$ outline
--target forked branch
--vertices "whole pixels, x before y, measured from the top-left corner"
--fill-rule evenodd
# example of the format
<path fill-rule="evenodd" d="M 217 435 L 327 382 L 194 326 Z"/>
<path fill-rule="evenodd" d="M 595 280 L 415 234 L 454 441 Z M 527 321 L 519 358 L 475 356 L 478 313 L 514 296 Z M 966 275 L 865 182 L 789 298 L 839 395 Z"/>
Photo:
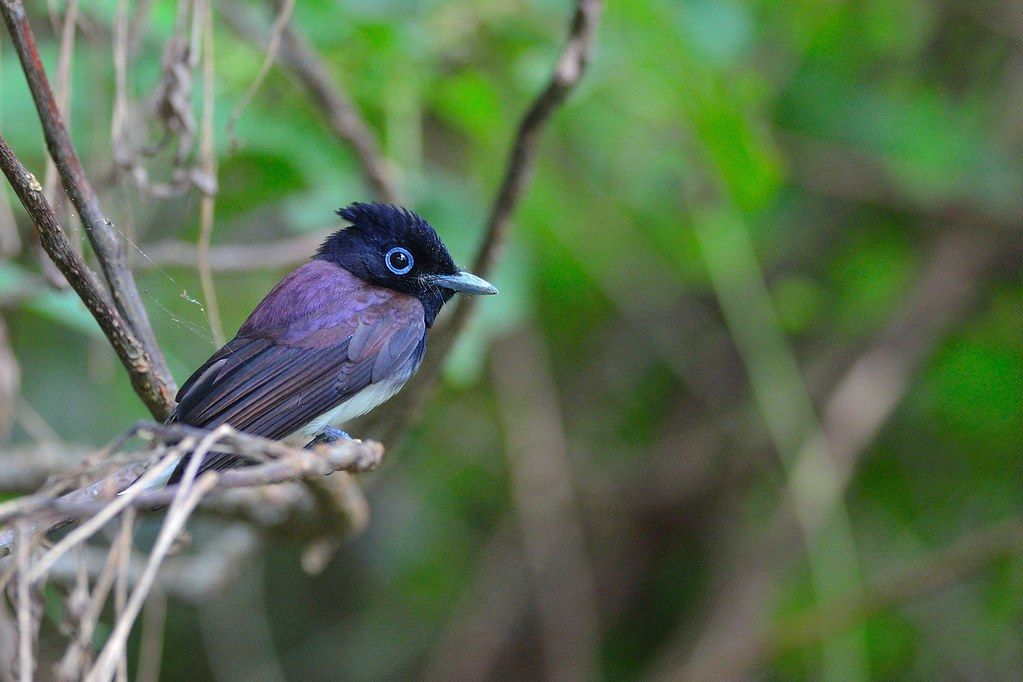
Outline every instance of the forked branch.
<path fill-rule="evenodd" d="M 128 373 L 133 387 L 155 418 L 164 419 L 173 403 L 174 384 L 160 373 L 161 359 L 150 354 L 149 347 L 140 340 L 135 331 L 122 317 L 109 293 L 104 287 L 96 273 L 89 268 L 62 230 L 38 180 L 24 166 L 11 149 L 4 138 L 0 135 L 0 167 L 37 228 L 43 248 L 57 266 L 96 320 Z"/>
<path fill-rule="evenodd" d="M 76 153 L 40 59 L 34 36 L 21 0 L 0 0 L 0 9 L 18 55 L 37 109 L 49 152 L 60 174 L 64 188 L 76 208 L 107 282 L 113 303 L 124 326 L 125 340 L 130 336 L 134 345 L 121 351 L 131 355 L 146 358 L 146 374 L 151 385 L 140 391 L 140 385 L 135 383 L 137 391 L 157 418 L 165 417 L 172 402 L 174 382 L 163 358 L 113 224 L 103 213 L 97 196 L 86 176 Z"/>

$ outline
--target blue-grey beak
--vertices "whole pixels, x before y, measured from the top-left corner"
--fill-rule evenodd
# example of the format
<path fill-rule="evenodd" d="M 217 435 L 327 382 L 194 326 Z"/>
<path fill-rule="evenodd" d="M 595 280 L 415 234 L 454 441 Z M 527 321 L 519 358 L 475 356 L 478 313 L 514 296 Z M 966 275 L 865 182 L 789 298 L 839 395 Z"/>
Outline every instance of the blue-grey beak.
<path fill-rule="evenodd" d="M 429 282 L 437 286 L 449 289 L 467 295 L 493 295 L 498 293 L 497 289 L 484 279 L 470 273 L 462 271 L 452 275 L 431 275 L 426 278 Z"/>

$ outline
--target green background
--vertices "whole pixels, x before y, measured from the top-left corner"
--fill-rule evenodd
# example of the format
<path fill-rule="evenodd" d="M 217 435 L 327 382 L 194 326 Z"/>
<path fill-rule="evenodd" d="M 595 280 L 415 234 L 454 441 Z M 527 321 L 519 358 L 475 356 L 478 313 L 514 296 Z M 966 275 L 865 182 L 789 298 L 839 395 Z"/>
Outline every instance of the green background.
<path fill-rule="evenodd" d="M 202 606 L 171 601 L 163 664 L 165 678 L 285 676 L 291 679 L 355 679 L 572 676 L 618 679 L 738 667 L 768 678 L 1003 678 L 1023 666 L 1023 568 L 1018 520 L 1004 542 L 965 552 L 969 568 L 941 580 L 953 562 L 941 552 L 1018 513 L 1023 499 L 1023 237 L 1023 11 L 1001 2 L 655 0 L 607 3 L 590 70 L 543 136 L 536 176 L 515 216 L 508 251 L 490 278 L 503 293 L 484 301 L 446 366 L 443 387 L 375 474 L 363 477 L 371 511 L 369 525 L 316 577 L 301 571 L 301 544 L 274 542 L 241 568 L 238 582 Z M 459 263 L 471 262 L 520 117 L 551 75 L 572 11 L 566 2 L 384 2 L 299 1 L 292 18 L 363 112 L 397 169 L 410 206 L 432 221 Z M 227 137 L 226 124 L 264 58 L 218 19 L 216 27 L 216 137 L 219 177 L 214 244 L 257 244 L 330 228 L 336 207 L 370 197 L 351 150 L 334 139 L 308 98 L 276 67 Z M 0 265 L 0 308 L 22 371 L 22 398 L 68 443 L 102 444 L 146 413 L 94 323 L 72 294 L 35 288 L 38 261 L 28 247 Z M 85 22 L 73 56 L 71 121 L 74 140 L 114 222 L 141 247 L 198 237 L 198 194 L 156 201 L 129 183 L 110 183 L 113 1 L 82 0 Z M 179 383 L 214 350 L 201 299 L 195 268 L 149 265 L 131 248 L 155 330 Z M 39 178 L 43 173 L 42 136 L 10 42 L 0 40 L 0 131 Z M 158 82 L 163 44 L 173 27 L 175 4 L 154 0 L 138 56 L 130 64 L 130 91 L 142 103 Z M 286 269 L 215 273 L 219 303 L 229 336 Z M 815 465 L 814 433 L 845 434 L 878 407 L 881 418 L 850 448 L 836 506 L 812 506 L 835 479 Z M 836 391 L 865 358 L 876 379 L 835 413 L 827 412 Z M 41 3 L 31 8 L 45 63 L 52 74 L 58 43 Z M 854 595 L 891 590 L 878 608 L 860 614 Z M 149 163 L 155 178 L 168 171 L 165 154 Z M 244 4 L 268 27 L 269 7 Z M 792 522 L 794 508 L 809 524 L 805 535 Z M 13 443 L 32 442 L 19 425 Z M 25 241 L 31 226 L 16 210 Z"/>

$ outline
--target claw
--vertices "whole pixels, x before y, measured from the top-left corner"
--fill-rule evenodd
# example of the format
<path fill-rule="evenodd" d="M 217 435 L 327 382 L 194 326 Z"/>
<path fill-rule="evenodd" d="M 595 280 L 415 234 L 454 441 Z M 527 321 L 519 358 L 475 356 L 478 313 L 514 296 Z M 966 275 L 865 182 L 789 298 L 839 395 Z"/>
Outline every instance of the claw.
<path fill-rule="evenodd" d="M 308 450 L 322 444 L 330 444 L 342 439 L 349 440 L 354 440 L 347 432 L 327 425 L 318 435 L 305 446 Z"/>

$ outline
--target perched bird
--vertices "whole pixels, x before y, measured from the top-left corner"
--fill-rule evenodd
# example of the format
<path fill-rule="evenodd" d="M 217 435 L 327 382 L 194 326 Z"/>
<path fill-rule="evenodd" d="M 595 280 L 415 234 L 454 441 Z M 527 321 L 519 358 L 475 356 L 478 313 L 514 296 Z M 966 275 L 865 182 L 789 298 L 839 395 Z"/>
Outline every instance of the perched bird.
<path fill-rule="evenodd" d="M 472 295 L 497 294 L 497 290 L 485 280 L 458 269 L 436 232 L 423 218 L 406 209 L 394 205 L 354 203 L 337 212 L 345 224 L 325 240 L 313 258 L 290 273 L 262 300 L 233 338 L 190 376 L 177 393 L 177 405 L 168 421 L 209 429 L 226 423 L 241 431 L 271 439 L 332 440 L 346 435 L 338 427 L 390 399 L 419 368 L 424 354 L 427 334 L 442 306 L 456 293 Z M 235 455 L 212 452 L 202 461 L 199 471 L 228 468 L 244 463 Z M 170 474 L 168 482 L 178 481 L 188 460 L 183 459 Z"/>

